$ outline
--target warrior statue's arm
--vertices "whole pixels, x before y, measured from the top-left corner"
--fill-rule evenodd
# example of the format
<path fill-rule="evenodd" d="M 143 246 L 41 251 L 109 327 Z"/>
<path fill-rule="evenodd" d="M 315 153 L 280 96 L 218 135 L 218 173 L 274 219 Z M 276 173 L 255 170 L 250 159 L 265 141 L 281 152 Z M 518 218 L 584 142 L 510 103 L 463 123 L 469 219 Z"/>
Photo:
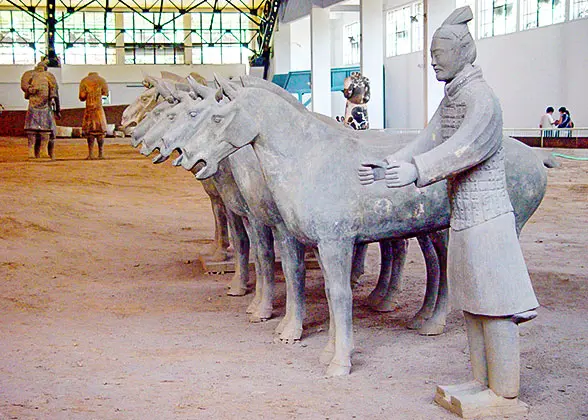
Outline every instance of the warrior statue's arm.
<path fill-rule="evenodd" d="M 412 161 L 418 172 L 416 183 L 419 187 L 426 186 L 467 170 L 489 158 L 502 146 L 502 112 L 498 101 L 490 91 L 486 95 L 478 93 L 477 97 L 470 97 L 466 106 L 466 113 L 462 124 L 451 137 L 433 149 L 413 157 Z"/>
<path fill-rule="evenodd" d="M 56 119 L 60 119 L 61 117 L 60 111 L 61 111 L 60 105 L 60 101 L 59 96 L 57 93 L 53 98 L 53 102 L 52 102 L 54 109 L 55 117 Z"/>
<path fill-rule="evenodd" d="M 441 140 L 440 133 L 440 106 L 425 129 L 411 142 L 406 146 L 394 154 L 387 156 L 384 160 L 378 161 L 364 161 L 358 169 L 359 180 L 362 185 L 368 185 L 380 179 L 386 179 L 387 187 L 398 186 L 395 178 L 393 183 L 392 180 L 397 176 L 389 173 L 391 170 L 395 170 L 397 166 L 396 162 L 411 162 L 414 155 L 423 153 L 436 147 Z M 393 161 L 395 166 L 390 166 Z M 413 180 L 403 185 L 414 182 Z"/>

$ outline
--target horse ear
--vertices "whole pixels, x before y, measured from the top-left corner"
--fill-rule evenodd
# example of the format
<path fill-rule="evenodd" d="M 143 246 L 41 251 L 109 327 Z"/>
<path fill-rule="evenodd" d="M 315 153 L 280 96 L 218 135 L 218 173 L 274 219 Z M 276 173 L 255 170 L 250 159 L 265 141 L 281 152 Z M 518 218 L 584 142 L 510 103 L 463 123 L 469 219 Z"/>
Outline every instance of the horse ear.
<path fill-rule="evenodd" d="M 224 96 L 223 97 L 223 92 L 222 88 L 220 88 L 216 91 L 215 95 L 215 99 L 217 102 L 221 102 Z"/>
<path fill-rule="evenodd" d="M 203 85 L 196 80 L 191 75 L 187 77 L 188 82 L 193 92 L 199 96 L 205 99 L 215 94 L 215 90 L 206 86 Z"/>
<path fill-rule="evenodd" d="M 169 81 L 165 79 L 159 79 L 157 87 L 158 91 L 164 98 L 173 97 L 173 91 L 175 90 L 175 86 Z"/>
<path fill-rule="evenodd" d="M 153 77 L 148 75 L 144 75 L 143 81 L 143 85 L 147 88 L 150 88 L 155 86 L 156 79 Z"/>
<path fill-rule="evenodd" d="M 235 86 L 232 85 L 231 81 L 223 77 L 218 75 L 215 73 L 214 75 L 215 81 L 221 88 L 223 92 L 223 94 L 229 98 L 230 100 L 234 100 L 237 96 L 238 95 L 238 91 L 236 90 Z"/>

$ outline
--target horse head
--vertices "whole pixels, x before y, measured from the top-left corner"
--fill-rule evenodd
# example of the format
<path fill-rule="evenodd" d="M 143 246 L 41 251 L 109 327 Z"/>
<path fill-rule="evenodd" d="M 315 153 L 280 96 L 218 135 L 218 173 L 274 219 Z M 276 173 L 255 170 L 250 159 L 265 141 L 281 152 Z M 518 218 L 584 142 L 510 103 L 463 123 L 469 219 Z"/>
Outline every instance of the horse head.
<path fill-rule="evenodd" d="M 253 141 L 260 131 L 258 124 L 250 115 L 247 110 L 247 99 L 249 88 L 239 91 L 227 85 L 225 81 L 220 81 L 220 85 L 223 92 L 230 92 L 230 102 L 213 104 L 205 109 L 199 117 L 198 128 L 185 142 L 180 148 L 181 154 L 179 158 L 174 161 L 174 165 L 183 167 L 192 172 L 198 164 L 204 165 L 195 173 L 196 179 L 205 179 L 214 175 L 218 170 L 218 166 L 221 161 L 230 155 Z"/>

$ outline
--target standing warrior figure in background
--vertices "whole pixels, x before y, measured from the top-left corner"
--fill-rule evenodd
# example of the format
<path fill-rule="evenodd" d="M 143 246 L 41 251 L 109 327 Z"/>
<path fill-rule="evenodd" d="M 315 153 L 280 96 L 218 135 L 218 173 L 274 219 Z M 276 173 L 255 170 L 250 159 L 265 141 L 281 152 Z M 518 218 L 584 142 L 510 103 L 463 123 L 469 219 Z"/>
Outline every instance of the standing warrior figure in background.
<path fill-rule="evenodd" d="M 109 93 L 109 89 L 106 81 L 96 72 L 90 72 L 85 78 L 81 80 L 79 88 L 79 101 L 86 102 L 86 106 L 83 117 L 82 130 L 83 136 L 87 138 L 88 150 L 88 154 L 87 159 L 93 159 L 93 151 L 94 139 L 98 144 L 98 159 L 104 159 L 103 151 L 104 137 L 106 133 L 107 125 L 106 117 L 102 104 L 102 97 L 107 97 Z"/>
<path fill-rule="evenodd" d="M 347 99 L 344 120 L 344 125 L 357 130 L 365 130 L 369 129 L 369 125 L 367 107 L 367 103 L 370 98 L 370 86 L 368 77 L 364 77 L 358 72 L 352 72 L 350 77 L 345 78 L 344 83 L 343 95 Z"/>
<path fill-rule="evenodd" d="M 518 401 L 520 372 L 519 337 L 518 323 L 535 318 L 538 305 L 517 238 L 513 211 L 506 188 L 504 163 L 502 111 L 498 100 L 483 78 L 481 70 L 475 65 L 476 48 L 466 23 L 472 19 L 471 8 L 464 7 L 454 11 L 435 33 L 431 47 L 432 65 L 438 80 L 445 82 L 445 96 L 426 129 L 406 148 L 386 158 L 385 176 L 387 187 L 399 187 L 415 183 L 419 189 L 446 178 L 451 206 L 450 235 L 448 251 L 448 276 L 453 307 L 464 311 L 474 381 L 459 385 L 438 387 L 435 402 L 464 417 L 513 414 L 526 411 L 526 405 Z M 371 184 L 375 179 L 373 169 L 378 163 L 366 163 L 358 170 L 362 184 Z"/>
<path fill-rule="evenodd" d="M 39 158 L 41 148 L 43 141 L 47 141 L 47 148 L 49 157 L 54 161 L 54 142 L 56 131 L 55 117 L 60 118 L 60 106 L 57 82 L 53 74 L 47 71 L 47 63 L 44 59 L 32 70 L 25 72 L 21 78 L 21 89 L 24 93 L 25 99 L 30 100 L 25 119 L 25 132 L 28 138 L 29 158 Z"/>

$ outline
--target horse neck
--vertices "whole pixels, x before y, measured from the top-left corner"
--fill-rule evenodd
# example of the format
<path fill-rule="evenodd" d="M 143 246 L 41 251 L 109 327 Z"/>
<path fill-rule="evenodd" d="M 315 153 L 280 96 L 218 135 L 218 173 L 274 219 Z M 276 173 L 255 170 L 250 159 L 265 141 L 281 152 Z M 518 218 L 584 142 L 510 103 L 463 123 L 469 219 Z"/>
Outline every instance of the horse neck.
<path fill-rule="evenodd" d="M 320 138 L 337 136 L 332 126 L 319 120 L 311 113 L 305 110 L 300 111 L 279 96 L 275 94 L 262 89 L 250 89 L 255 92 L 249 94 L 244 107 L 250 116 L 256 120 L 260 129 L 260 133 L 254 141 L 254 147 L 266 149 L 274 156 L 281 156 L 287 159 L 293 159 L 297 156 L 304 155 L 301 151 L 310 151 L 319 140 L 317 134 L 320 133 Z"/>

